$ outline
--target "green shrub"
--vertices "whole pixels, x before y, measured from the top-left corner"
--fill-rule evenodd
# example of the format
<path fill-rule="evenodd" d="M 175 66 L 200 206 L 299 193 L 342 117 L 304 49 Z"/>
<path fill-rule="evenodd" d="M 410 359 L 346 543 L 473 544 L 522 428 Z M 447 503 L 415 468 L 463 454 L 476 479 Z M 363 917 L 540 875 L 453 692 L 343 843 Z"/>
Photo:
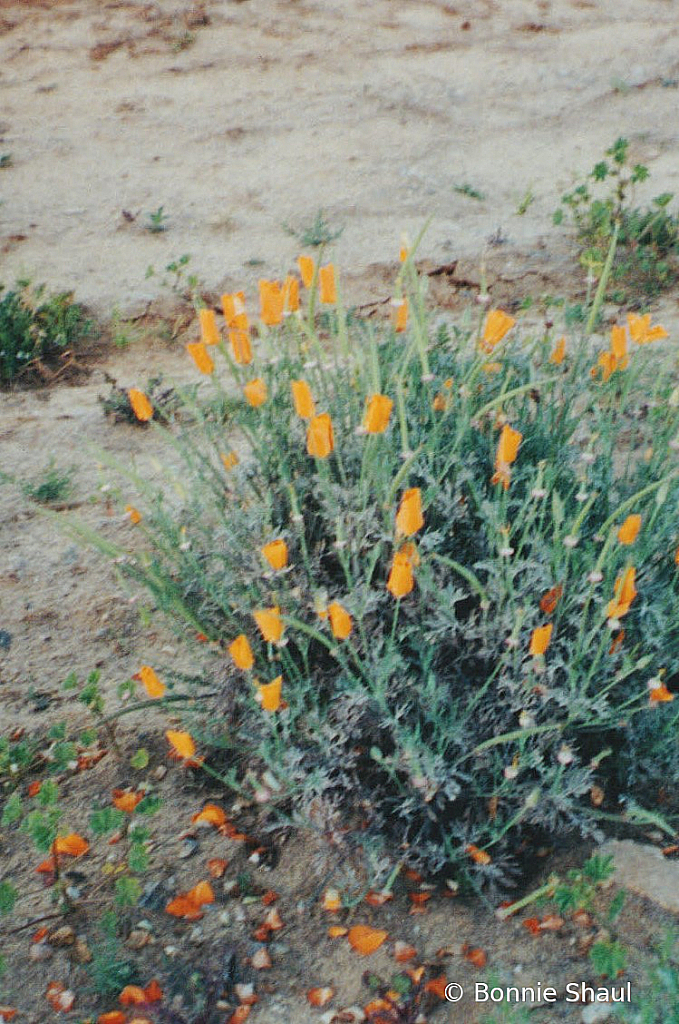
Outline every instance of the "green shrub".
<path fill-rule="evenodd" d="M 277 328 L 261 328 L 254 364 L 238 365 L 223 343 L 218 344 L 241 390 L 259 405 L 239 402 L 228 438 L 220 419 L 202 413 L 214 398 L 188 400 L 189 418 L 171 432 L 181 465 L 168 468 L 163 488 L 132 475 L 138 494 L 119 493 L 140 512 L 134 551 L 100 540 L 125 573 L 150 590 L 157 608 L 222 651 L 205 688 L 190 686 L 196 708 L 185 720 L 210 767 L 287 819 L 363 849 L 384 866 L 403 860 L 432 872 L 455 865 L 484 885 L 504 884 L 514 872 L 520 834 L 597 833 L 597 815 L 618 812 L 617 794 L 656 793 L 655 759 L 663 757 L 665 788 L 679 779 L 675 708 L 663 683 L 679 668 L 679 577 L 677 547 L 679 393 L 671 383 L 677 360 L 659 338 L 646 347 L 651 323 L 632 317 L 629 331 L 640 340 L 628 353 L 626 328 L 618 328 L 597 361 L 588 338 L 521 337 L 499 310 L 461 327 L 430 323 L 414 266 L 408 258 L 396 284 L 409 290 L 411 322 L 405 334 L 353 320 L 333 305 L 329 338 L 318 338 L 314 319 L 295 312 Z M 326 456 L 308 454 L 308 430 L 327 442 L 323 418 L 305 422 L 295 413 L 290 382 L 306 381 L 320 414 L 330 414 L 335 448 Z M 366 398 L 377 393 L 394 401 L 387 430 L 366 433 Z M 275 611 L 258 625 L 252 613 L 280 608 L 282 638 L 265 643 L 264 630 L 278 626 Z M 641 516 L 638 537 L 623 544 L 617 534 L 628 516 Z M 219 367 L 209 377 L 219 395 L 228 387 Z M 633 517 L 621 535 L 628 540 L 638 524 Z M 228 453 L 233 444 L 242 450 L 239 464 Z"/>
<path fill-rule="evenodd" d="M 80 342 L 90 332 L 91 324 L 86 318 L 83 307 L 73 301 L 72 293 L 61 293 L 46 297 L 44 284 L 32 290 L 27 281 L 17 282 L 13 290 L 7 291 L 0 284 L 0 384 L 6 385 L 20 377 L 25 378 L 30 375 L 37 361 L 56 357 L 65 349 Z"/>
<path fill-rule="evenodd" d="M 617 302 L 640 302 L 671 286 L 676 280 L 679 267 L 679 217 L 668 210 L 674 196 L 671 192 L 655 196 L 650 206 L 638 207 L 632 205 L 635 186 L 649 178 L 648 168 L 643 164 L 628 165 L 628 140 L 620 137 L 606 152 L 607 159 L 598 162 L 583 180 L 562 197 L 561 204 L 553 217 L 556 224 L 562 223 L 568 215 L 576 230 L 581 262 L 597 276 L 604 263 L 616 226 L 618 230 L 616 255 L 611 274 L 609 296 Z"/>

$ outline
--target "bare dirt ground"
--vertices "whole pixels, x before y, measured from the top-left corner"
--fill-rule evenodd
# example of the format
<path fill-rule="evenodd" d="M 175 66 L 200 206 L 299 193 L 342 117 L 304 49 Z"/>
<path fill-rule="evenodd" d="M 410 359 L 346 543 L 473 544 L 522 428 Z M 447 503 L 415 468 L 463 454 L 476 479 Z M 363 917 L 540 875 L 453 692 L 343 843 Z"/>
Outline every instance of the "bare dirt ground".
<path fill-rule="evenodd" d="M 428 215 L 434 218 L 421 248 L 425 268 L 449 267 L 431 281 L 436 302 L 454 309 L 474 295 L 483 262 L 494 301 L 517 304 L 526 294 L 577 295 L 583 286 L 567 235 L 551 225 L 551 213 L 576 172 L 587 171 L 619 134 L 631 139 L 632 155 L 652 170 L 647 196 L 678 190 L 679 13 L 673 0 L 480 0 L 473 4 L 410 0 L 288 0 L 185 2 L 0 0 L 0 153 L 12 158 L 0 171 L 0 280 L 9 285 L 18 274 L 70 291 L 106 318 L 115 307 L 135 316 L 158 297 L 163 267 L 183 254 L 210 292 L 243 285 L 253 294 L 258 276 L 278 276 L 290 268 L 299 248 L 281 226 L 305 227 L 322 207 L 330 223 L 344 229 L 334 249 L 350 301 L 367 302 L 388 297 L 401 234 L 415 236 Z M 80 728 L 86 717 L 59 689 L 66 674 L 100 668 L 108 694 L 144 663 L 188 668 L 206 652 L 185 652 L 161 623 L 143 621 L 106 560 L 75 543 L 7 486 L 0 489 L 0 626 L 11 638 L 0 647 L 1 723 L 34 732 L 66 718 Z M 106 422 L 97 397 L 108 392 L 107 373 L 128 387 L 159 371 L 173 379 L 196 380 L 180 344 L 144 320 L 138 336 L 126 349 L 108 348 L 85 379 L 73 386 L 0 394 L 0 469 L 34 480 L 53 456 L 61 468 L 75 467 L 74 513 L 112 539 L 127 539 L 130 523 L 102 504 L 96 447 L 153 472 L 153 461 L 168 454 L 153 432 Z M 284 847 L 276 870 L 248 866 L 243 851 L 203 835 L 198 858 L 224 856 L 233 862 L 228 877 L 245 867 L 259 887 L 279 890 L 286 928 L 251 1020 L 261 1022 L 318 1020 L 303 998 L 311 985 L 335 984 L 337 1006 L 367 1001 L 359 980 L 364 965 L 387 973 L 387 952 L 358 967 L 354 955 L 324 937 L 327 923 L 315 905 L 314 844 L 296 841 Z M 559 984 L 588 977 L 586 965 L 564 935 L 531 936 L 518 922 L 501 925 L 476 904 L 433 900 L 427 915 L 412 916 L 404 893 L 387 907 L 356 912 L 431 957 L 445 945 L 458 951 L 444 964 L 449 980 L 469 984 L 482 975 L 459 952 L 463 943 L 486 950 L 490 966 L 521 980 Z M 247 957 L 255 910 L 245 915 L 222 894 L 200 937 L 153 917 L 159 941 L 145 951 L 145 970 L 165 970 L 162 948 L 175 945 L 181 962 L 218 964 L 225 944 L 234 942 L 240 959 Z M 55 976 L 83 988 L 83 974 L 60 952 L 47 964 L 28 962 L 29 928 L 12 937 L 9 992 L 28 1021 L 45 1021 L 44 985 Z M 178 837 L 204 797 L 172 771 L 159 787 L 176 817 L 158 833 L 158 863 L 177 889 L 196 880 L 198 857 L 177 867 Z M 125 763 L 108 756 L 83 779 L 64 780 L 75 827 L 85 828 L 90 802 L 129 780 Z M 658 909 L 633 897 L 621 923 L 639 965 L 664 921 Z M 127 756 L 144 741 L 160 766 L 164 755 L 154 744 L 155 722 L 123 720 L 121 742 Z M 27 870 L 32 854 L 7 834 L 0 837 L 0 857 L 12 874 Z M 439 1010 L 433 1019 L 472 1022 L 482 1011 L 468 1001 Z M 531 1020 L 579 1020 L 580 1007 L 532 1011 Z M 50 912 L 49 893 L 37 887 L 25 920 Z M 666 327 L 677 326 L 677 296 L 669 295 L 660 310 Z M 151 234 L 148 215 L 163 206 L 167 230 Z M 455 189 L 466 185 L 484 196 L 476 200 Z"/>

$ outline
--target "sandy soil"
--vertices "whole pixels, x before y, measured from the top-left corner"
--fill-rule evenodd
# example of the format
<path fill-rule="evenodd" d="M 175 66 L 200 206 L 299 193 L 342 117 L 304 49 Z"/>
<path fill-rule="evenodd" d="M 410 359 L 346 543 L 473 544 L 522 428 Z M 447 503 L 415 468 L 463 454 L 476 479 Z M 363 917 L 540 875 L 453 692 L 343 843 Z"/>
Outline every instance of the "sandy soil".
<path fill-rule="evenodd" d="M 76 288 L 79 297 L 106 310 L 153 296 L 158 285 L 144 273 L 188 252 L 192 269 L 214 288 L 284 271 L 297 249 L 280 225 L 306 226 L 321 206 L 332 224 L 345 227 L 337 248 L 337 263 L 348 270 L 393 260 L 403 230 L 414 235 L 429 214 L 434 218 L 421 253 L 441 263 L 463 256 L 475 261 L 504 238 L 500 259 L 507 270 L 521 253 L 522 271 L 550 267 L 567 242 L 551 225 L 551 213 L 574 171 L 587 171 L 619 134 L 632 139 L 634 157 L 650 166 L 652 192 L 679 191 L 677 108 L 679 17 L 674 0 L 480 0 L 472 5 L 440 0 L 268 0 L 255 2 L 164 0 L 71 0 L 0 0 L 0 153 L 12 153 L 12 166 L 0 171 L 0 236 L 4 279 L 23 271 L 58 288 Z M 168 231 L 154 235 L 147 232 L 148 214 L 163 205 Z M 468 184 L 486 196 L 481 202 L 454 190 Z M 536 196 L 523 217 L 515 212 L 529 190 Z"/>
<path fill-rule="evenodd" d="M 70 289 L 105 316 L 115 307 L 137 313 L 159 294 L 163 266 L 184 253 L 210 292 L 286 271 L 299 249 L 281 225 L 306 226 L 321 206 L 332 224 L 345 227 L 335 252 L 353 302 L 388 297 L 401 233 L 415 235 L 429 214 L 434 218 L 421 249 L 426 268 L 450 267 L 430 280 L 437 303 L 451 307 L 473 295 L 484 260 L 494 300 L 509 304 L 528 294 L 575 294 L 581 286 L 567 235 L 550 225 L 559 194 L 621 133 L 632 140 L 633 156 L 651 167 L 650 194 L 679 190 L 677 106 L 679 17 L 674 0 L 479 0 L 474 4 L 410 0 L 271 0 L 141 3 L 134 0 L 0 0 L 0 155 L 11 153 L 11 163 L 0 170 L 0 280 L 24 273 L 55 288 Z M 160 622 L 144 623 L 106 560 L 75 543 L 6 485 L 0 488 L 0 626 L 11 638 L 0 646 L 0 720 L 35 731 L 66 717 L 79 728 L 86 717 L 59 689 L 65 674 L 100 667 L 108 693 L 142 664 L 190 666 L 195 652 L 183 652 Z M 128 387 L 159 371 L 173 379 L 196 380 L 180 346 L 149 327 L 127 349 L 111 349 L 78 385 L 0 395 L 0 468 L 34 481 L 53 455 L 61 468 L 74 467 L 73 513 L 114 540 L 129 537 L 130 523 L 102 504 L 96 447 L 151 471 L 168 452 L 152 432 L 106 422 L 97 398 L 108 391 L 107 373 Z M 355 958 L 323 937 L 325 923 L 311 907 L 313 848 L 297 841 L 283 849 L 278 873 L 257 869 L 258 884 L 282 892 L 281 914 L 289 921 L 267 993 L 251 1018 L 255 1023 L 318 1020 L 304 1002 L 306 986 L 335 983 L 338 1006 L 363 1001 Z M 363 916 L 431 955 L 442 946 L 467 942 L 487 949 L 491 963 L 527 984 L 544 974 L 557 982 L 586 976 L 562 936 L 542 935 L 539 947 L 520 924 L 500 925 L 474 905 L 440 901 L 423 918 L 410 917 L 405 894 L 393 905 Z M 74 977 L 65 959 L 27 966 L 28 931 L 12 947 L 13 991 L 25 997 L 26 1021 L 44 1020 L 43 986 L 50 977 Z M 129 780 L 124 764 L 105 758 L 87 781 L 64 783 L 76 826 L 86 827 L 85 805 Z M 654 908 L 632 900 L 622 925 L 639 962 L 662 923 Z M 207 920 L 199 957 L 216 963 L 227 934 L 247 956 L 251 921 L 238 921 L 225 931 L 213 914 Z M 192 861 L 176 872 L 179 827 L 167 822 L 159 839 L 165 873 L 177 872 L 177 886 L 194 878 Z M 165 797 L 187 822 L 202 796 L 171 772 Z M 0 856 L 13 872 L 28 869 L 28 850 L 0 835 Z M 142 739 L 153 749 L 153 722 L 129 723 L 121 739 L 129 756 Z M 475 970 L 458 955 L 448 967 L 449 980 L 471 981 Z M 468 1003 L 439 1011 L 440 1020 L 472 1021 L 475 1010 Z M 164 206 L 168 230 L 150 234 L 147 215 Z M 660 311 L 668 328 L 677 323 L 677 296 L 671 294 Z M 202 838 L 200 856 L 240 856 Z M 27 914 L 49 912 L 49 893 L 38 893 Z M 174 935 L 184 957 L 197 956 L 181 929 Z M 485 195 L 479 201 L 454 190 L 466 184 Z M 160 965 L 160 945 L 146 957 L 149 971 Z M 163 943 L 172 939 L 160 914 L 156 923 Z M 550 1011 L 545 1019 L 579 1020 L 578 1008 L 560 1018 Z M 516 212 L 529 190 L 535 197 L 522 216 Z M 386 970 L 383 954 L 368 966 Z"/>

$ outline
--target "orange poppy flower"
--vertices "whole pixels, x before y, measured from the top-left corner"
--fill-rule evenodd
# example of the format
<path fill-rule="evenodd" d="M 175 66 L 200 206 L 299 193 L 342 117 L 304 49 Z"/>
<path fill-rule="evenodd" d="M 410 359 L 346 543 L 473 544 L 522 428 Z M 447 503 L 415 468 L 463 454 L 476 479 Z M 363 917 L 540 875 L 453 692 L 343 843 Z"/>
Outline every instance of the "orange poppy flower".
<path fill-rule="evenodd" d="M 259 407 L 266 402 L 268 395 L 267 384 L 260 378 L 256 378 L 245 385 L 243 391 L 248 404 L 255 408 Z"/>
<path fill-rule="evenodd" d="M 213 890 L 209 882 L 203 881 L 186 893 L 180 894 L 167 904 L 165 909 L 167 913 L 173 916 L 194 920 L 202 916 L 202 909 L 204 905 L 213 903 L 215 899 Z"/>
<path fill-rule="evenodd" d="M 97 1019 L 97 1024 L 126 1024 L 126 1017 L 124 1011 L 111 1011 L 106 1013 L 99 1015 Z"/>
<path fill-rule="evenodd" d="M 334 268 L 333 264 L 329 263 L 323 267 L 319 268 L 320 301 L 325 304 L 333 304 L 337 302 L 337 295 Z"/>
<path fill-rule="evenodd" d="M 279 570 L 285 567 L 288 563 L 288 550 L 286 542 L 282 539 L 277 539 L 268 543 L 261 548 L 261 553 L 269 564 L 273 570 Z"/>
<path fill-rule="evenodd" d="M 627 318 L 630 334 L 635 343 L 640 344 L 646 344 L 656 340 L 668 337 L 668 332 L 660 325 L 651 328 L 651 315 L 649 314 L 642 316 L 630 313 Z"/>
<path fill-rule="evenodd" d="M 550 357 L 549 362 L 555 365 L 561 365 L 565 357 L 566 349 L 566 340 L 565 336 L 562 336 L 557 343 Z"/>
<path fill-rule="evenodd" d="M 338 639 L 346 639 L 352 631 L 353 626 L 350 614 L 346 611 L 342 605 L 337 602 L 332 602 L 328 607 L 328 613 L 331 627 L 334 637 Z"/>
<path fill-rule="evenodd" d="M 227 820 L 226 815 L 223 809 L 217 805 L 212 803 L 207 803 L 201 810 L 192 816 L 192 823 L 205 821 L 216 826 L 218 828 L 224 825 Z"/>
<path fill-rule="evenodd" d="M 474 844 L 470 844 L 466 847 L 465 851 L 475 863 L 482 865 L 489 865 L 492 861 L 491 855 L 486 851 L 481 849 Z"/>
<path fill-rule="evenodd" d="M 485 353 L 490 353 L 516 323 L 515 319 L 510 316 L 500 309 L 495 309 L 488 312 L 486 319 L 482 336 L 479 342 L 479 346 Z"/>
<path fill-rule="evenodd" d="M 199 311 L 199 319 L 201 335 L 201 341 L 206 345 L 217 345 L 220 340 L 220 336 L 215 314 L 214 310 L 209 308 L 201 308 Z"/>
<path fill-rule="evenodd" d="M 245 296 L 243 291 L 222 295 L 222 308 L 227 326 L 231 327 L 235 323 L 236 319 L 245 315 Z"/>
<path fill-rule="evenodd" d="M 128 398 L 133 411 L 136 418 L 143 422 L 149 421 L 153 418 L 154 412 L 153 406 L 147 396 L 141 390 L 134 388 L 128 389 Z"/>
<path fill-rule="evenodd" d="M 330 987 L 316 987 L 307 991 L 306 998 L 311 1005 L 317 1007 L 323 1007 L 335 996 L 335 990 Z"/>
<path fill-rule="evenodd" d="M 138 1005 L 147 1003 L 147 998 L 144 989 L 137 985 L 126 985 L 119 994 L 119 1002 L 123 1005 Z"/>
<path fill-rule="evenodd" d="M 627 335 L 624 327 L 614 325 L 611 330 L 610 345 L 610 351 L 615 358 L 616 362 L 616 368 L 621 370 L 626 368 L 628 364 L 627 343 Z"/>
<path fill-rule="evenodd" d="M 166 690 L 164 683 L 158 677 L 154 669 L 149 666 L 143 665 L 135 676 L 141 681 L 150 697 L 155 698 L 159 698 L 163 696 Z"/>
<path fill-rule="evenodd" d="M 244 634 L 240 634 L 228 647 L 229 654 L 237 667 L 245 671 L 249 671 L 254 666 L 254 658 L 251 646 L 247 638 Z"/>
<path fill-rule="evenodd" d="M 177 755 L 182 758 L 190 758 L 194 755 L 196 748 L 193 739 L 189 733 L 175 730 L 166 730 L 166 736 Z"/>
<path fill-rule="evenodd" d="M 215 365 L 207 350 L 206 343 L 202 342 L 186 343 L 186 349 L 189 355 L 193 358 L 194 362 L 201 373 L 209 375 L 214 372 Z"/>
<path fill-rule="evenodd" d="M 129 504 L 125 506 L 125 511 L 133 525 L 138 525 L 142 521 L 142 517 L 138 510 L 133 506 Z"/>
<path fill-rule="evenodd" d="M 223 465 L 226 470 L 229 471 L 239 464 L 239 457 L 235 451 L 232 451 L 227 454 L 220 453 L 220 457 Z"/>
<path fill-rule="evenodd" d="M 627 517 L 625 521 L 619 529 L 617 536 L 620 543 L 624 545 L 630 545 L 634 543 L 640 531 L 642 519 L 640 515 L 635 514 Z"/>
<path fill-rule="evenodd" d="M 282 638 L 284 631 L 284 625 L 280 616 L 280 608 L 277 606 L 269 608 L 256 610 L 253 615 L 265 641 L 269 643 L 278 643 Z"/>
<path fill-rule="evenodd" d="M 563 587 L 559 584 L 547 591 L 542 597 L 539 604 L 541 611 L 545 614 L 552 615 L 563 593 Z"/>
<path fill-rule="evenodd" d="M 239 328 L 230 329 L 228 335 L 234 361 L 239 365 L 249 365 L 252 361 L 252 352 L 249 335 L 247 329 Z"/>
<path fill-rule="evenodd" d="M 382 394 L 377 393 L 371 395 L 367 400 L 366 410 L 363 422 L 363 426 L 368 433 L 376 434 L 384 432 L 388 426 L 393 405 L 393 400 Z"/>
<path fill-rule="evenodd" d="M 54 841 L 52 848 L 52 853 L 57 856 L 60 855 L 67 855 L 75 857 L 81 856 L 88 852 L 89 848 L 89 843 L 81 836 L 75 833 L 72 833 L 65 836 L 58 836 Z"/>
<path fill-rule="evenodd" d="M 268 684 L 258 685 L 258 693 L 261 700 L 261 704 L 264 709 L 269 712 L 275 712 L 281 707 L 282 674 Z"/>
<path fill-rule="evenodd" d="M 628 567 L 622 577 L 617 578 L 614 589 L 614 599 L 608 603 L 607 613 L 608 617 L 618 619 L 627 614 L 632 602 L 637 595 L 637 591 L 635 587 L 635 571 L 634 567 Z"/>
<path fill-rule="evenodd" d="M 163 992 L 157 980 L 153 979 L 147 984 L 144 989 L 147 1001 L 151 1003 L 161 1001 L 163 997 Z"/>
<path fill-rule="evenodd" d="M 334 436 L 333 427 L 330 415 L 326 413 L 322 413 L 311 418 L 307 430 L 307 450 L 309 455 L 318 458 L 325 458 L 334 450 Z"/>
<path fill-rule="evenodd" d="M 398 599 L 410 593 L 414 586 L 413 568 L 419 564 L 419 555 L 415 546 L 412 542 L 406 542 L 394 555 L 390 572 L 386 586 L 392 596 Z"/>
<path fill-rule="evenodd" d="M 397 300 L 392 300 L 392 323 L 396 333 L 401 333 L 406 330 L 408 315 L 408 301 L 407 296 Z"/>
<path fill-rule="evenodd" d="M 259 283 L 260 305 L 260 317 L 263 323 L 268 326 L 274 326 L 281 323 L 283 316 L 284 306 L 283 291 L 279 283 L 275 281 L 271 281 L 262 279 Z"/>
<path fill-rule="evenodd" d="M 625 636 L 625 630 L 620 629 L 613 638 L 613 640 L 609 649 L 609 655 L 613 654 L 622 646 Z"/>
<path fill-rule="evenodd" d="M 420 530 L 424 524 L 424 519 L 422 511 L 421 494 L 420 488 L 416 487 L 405 490 L 403 494 L 396 517 L 396 529 L 398 534 L 405 536 L 410 536 Z"/>
<path fill-rule="evenodd" d="M 522 438 L 522 434 L 505 424 L 502 429 L 498 445 L 496 457 L 496 462 L 510 465 L 515 461 Z"/>
<path fill-rule="evenodd" d="M 290 313 L 298 311 L 300 307 L 299 288 L 298 278 L 288 275 L 284 281 L 282 290 L 284 311 Z"/>
<path fill-rule="evenodd" d="M 291 383 L 292 396 L 296 414 L 303 419 L 311 419 L 315 414 L 315 404 L 308 384 L 303 380 L 293 380 Z"/>
<path fill-rule="evenodd" d="M 297 263 L 304 287 L 308 289 L 311 287 L 314 273 L 314 261 L 312 257 L 301 255 L 298 258 Z"/>
<path fill-rule="evenodd" d="M 350 928 L 347 936 L 349 943 L 354 950 L 361 955 L 367 956 L 373 954 L 384 942 L 388 938 L 388 933 L 382 930 L 359 924 Z"/>
<path fill-rule="evenodd" d="M 537 628 L 532 632 L 529 653 L 533 656 L 543 655 L 549 646 L 553 629 L 553 625 L 551 623 Z"/>
<path fill-rule="evenodd" d="M 674 698 L 674 694 L 670 691 L 669 691 L 665 685 L 661 683 L 659 686 L 651 688 L 649 692 L 649 699 L 651 703 L 666 702 L 672 701 Z"/>

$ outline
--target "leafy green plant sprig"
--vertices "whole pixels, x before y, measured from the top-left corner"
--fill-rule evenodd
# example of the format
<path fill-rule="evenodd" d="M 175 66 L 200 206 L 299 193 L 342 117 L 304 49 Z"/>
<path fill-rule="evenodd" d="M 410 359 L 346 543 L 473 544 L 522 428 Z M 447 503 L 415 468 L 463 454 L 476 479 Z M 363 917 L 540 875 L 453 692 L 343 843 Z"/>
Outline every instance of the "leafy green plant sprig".
<path fill-rule="evenodd" d="M 634 206 L 636 186 L 649 178 L 649 168 L 643 164 L 629 165 L 629 141 L 621 136 L 605 153 L 606 158 L 596 163 L 587 176 L 570 191 L 564 194 L 553 219 L 557 225 L 570 218 L 575 228 L 580 249 L 580 261 L 596 278 L 600 275 L 614 232 L 617 231 L 617 249 L 610 280 L 608 294 L 614 301 L 642 304 L 650 297 L 667 288 L 676 280 L 679 267 L 679 216 L 668 209 L 675 195 L 665 192 L 654 197 L 649 207 Z"/>
<path fill-rule="evenodd" d="M 45 285 L 32 287 L 29 281 L 21 280 L 9 291 L 0 284 L 0 385 L 5 386 L 17 381 L 35 382 L 43 379 L 39 371 L 44 361 L 54 360 L 67 350 L 78 346 L 91 334 L 93 327 L 82 306 L 74 301 L 72 293 L 60 293 L 47 296 Z"/>

